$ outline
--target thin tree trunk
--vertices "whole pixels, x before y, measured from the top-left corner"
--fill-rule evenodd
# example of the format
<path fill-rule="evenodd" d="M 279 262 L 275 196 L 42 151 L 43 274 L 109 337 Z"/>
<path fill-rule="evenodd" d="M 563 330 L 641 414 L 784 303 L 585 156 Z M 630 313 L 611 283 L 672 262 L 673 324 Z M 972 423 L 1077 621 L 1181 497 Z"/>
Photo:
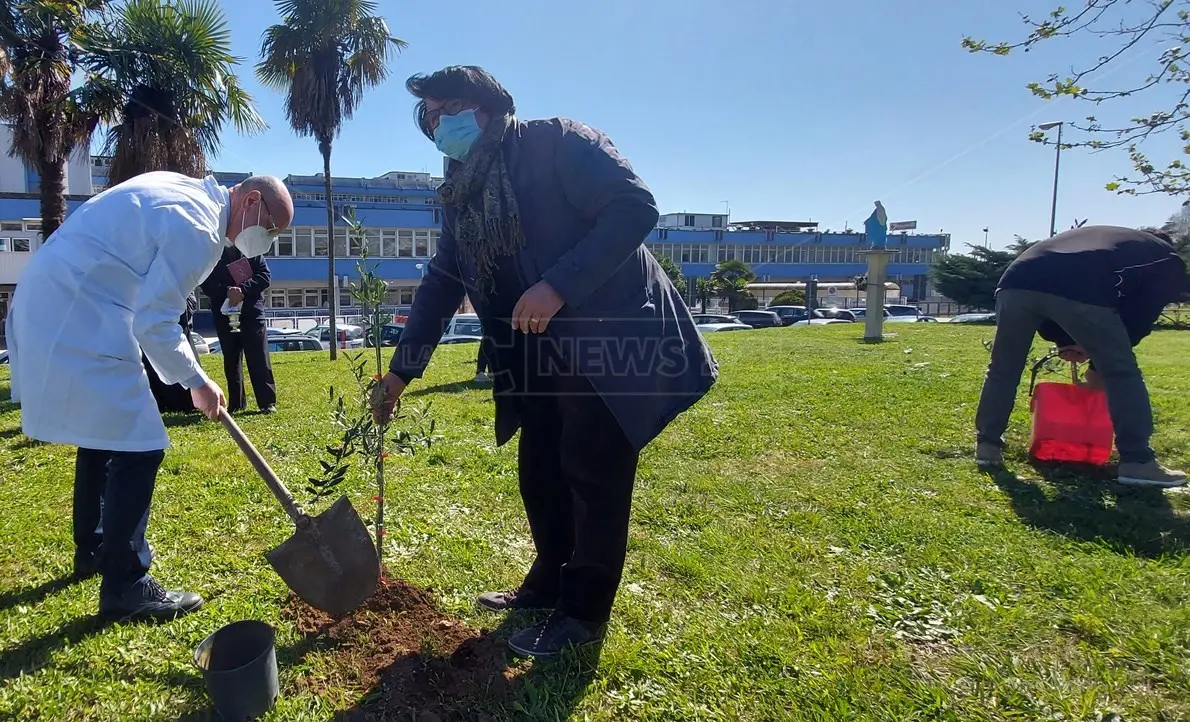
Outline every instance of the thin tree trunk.
<path fill-rule="evenodd" d="M 43 158 L 39 164 L 40 186 L 39 190 L 42 225 L 42 237 L 43 241 L 48 239 L 64 221 L 66 208 L 65 191 L 65 163 L 53 163 L 50 159 Z"/>
<path fill-rule="evenodd" d="M 334 207 L 332 195 L 331 164 L 331 142 L 327 140 L 319 141 L 319 148 L 324 160 L 324 182 L 327 219 L 328 253 L 328 290 L 329 312 L 330 358 L 333 361 L 337 359 L 338 344 L 337 325 L 338 292 L 336 286 L 334 216 Z"/>

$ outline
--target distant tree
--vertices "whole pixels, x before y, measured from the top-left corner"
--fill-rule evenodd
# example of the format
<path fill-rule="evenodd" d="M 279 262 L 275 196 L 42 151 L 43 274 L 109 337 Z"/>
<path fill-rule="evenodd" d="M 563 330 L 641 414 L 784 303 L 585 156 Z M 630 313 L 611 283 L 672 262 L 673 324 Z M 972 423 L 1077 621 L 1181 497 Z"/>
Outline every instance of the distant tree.
<path fill-rule="evenodd" d="M 38 173 L 42 237 L 48 239 L 66 217 L 65 183 L 66 165 L 75 150 L 86 148 L 101 118 L 102 110 L 90 103 L 86 89 L 73 87 L 72 81 L 80 67 L 80 39 L 86 36 L 94 18 L 103 8 L 104 0 L 61 2 L 53 0 L 35 0 L 20 2 L 7 2 L 0 6 L 0 120 L 11 126 L 11 149 L 2 149 L 22 159 Z"/>
<path fill-rule="evenodd" d="M 677 289 L 681 296 L 685 299 L 687 291 L 687 283 L 679 265 L 667 256 L 658 256 L 656 258 L 659 264 L 665 272 L 669 279 Z"/>
<path fill-rule="evenodd" d="M 746 300 L 752 298 L 752 294 L 745 288 L 756 279 L 755 274 L 747 264 L 737 258 L 720 263 L 711 276 L 711 284 L 716 294 L 723 298 L 727 299 L 730 312 L 740 309 L 745 305 Z"/>
<path fill-rule="evenodd" d="M 1170 217 L 1168 221 L 1162 226 L 1163 230 L 1171 235 L 1175 248 L 1181 257 L 1190 265 L 1190 206 L 1185 206 L 1177 213 Z"/>
<path fill-rule="evenodd" d="M 328 244 L 327 270 L 330 332 L 333 339 L 336 335 L 335 248 L 334 209 L 331 164 L 333 142 L 339 135 L 344 121 L 350 119 L 363 100 L 365 91 L 381 85 L 388 77 L 390 60 L 407 46 L 406 42 L 391 35 L 384 19 L 377 15 L 377 4 L 371 0 L 274 0 L 281 22 L 265 29 L 256 75 L 262 84 L 286 93 L 285 109 L 288 120 L 296 135 L 315 138 L 322 156 Z M 330 343 L 330 360 L 337 359 L 337 345 Z"/>
<path fill-rule="evenodd" d="M 798 289 L 792 289 L 783 292 L 774 297 L 769 303 L 770 306 L 783 306 L 787 305 L 794 306 L 805 306 L 805 292 Z"/>
<path fill-rule="evenodd" d="M 702 311 L 705 312 L 710 300 L 715 294 L 713 283 L 709 277 L 698 277 L 695 281 L 695 292 Z"/>
<path fill-rule="evenodd" d="M 936 288 L 944 296 L 961 305 L 985 309 L 995 308 L 995 293 L 996 287 L 1007 266 L 1020 254 L 1018 250 L 997 251 L 976 245 L 969 245 L 970 254 L 949 254 L 934 264 L 931 271 Z"/>
<path fill-rule="evenodd" d="M 1018 235 L 1015 235 L 1013 243 L 1009 245 L 1007 250 L 1012 253 L 1014 258 L 1030 248 L 1038 242 L 1036 241 L 1030 241 Z"/>
<path fill-rule="evenodd" d="M 255 133 L 268 128 L 234 71 L 240 59 L 232 54 L 230 30 L 217 0 L 178 0 L 166 3 L 155 0 L 128 0 L 117 9 L 112 20 L 84 37 L 85 65 L 91 76 L 86 87 L 99 106 L 117 108 L 116 118 L 107 130 L 105 152 L 112 156 L 107 182 L 111 186 L 145 172 L 166 170 L 201 178 L 209 171 L 208 159 L 219 153 L 223 128 L 230 123 L 243 133 Z"/>
<path fill-rule="evenodd" d="M 1130 103 L 1149 102 L 1151 110 L 1123 122 L 1101 121 L 1092 115 L 1081 121 L 1066 122 L 1062 148 L 1084 147 L 1094 150 L 1126 148 L 1137 175 L 1131 178 L 1117 177 L 1105 187 L 1119 194 L 1181 194 L 1190 191 L 1190 163 L 1174 158 L 1163 167 L 1153 164 L 1139 146 L 1153 136 L 1171 131 L 1180 139 L 1181 153 L 1190 155 L 1190 91 L 1186 90 L 1190 77 L 1190 4 L 1185 0 L 1151 0 L 1142 3 L 1129 0 L 1078 0 L 1070 8 L 1060 6 L 1040 17 L 1023 16 L 1027 31 L 1025 37 L 1014 42 L 993 42 L 967 37 L 961 43 L 966 50 L 1006 56 L 1018 51 L 1026 52 L 1043 42 L 1074 38 L 1094 43 L 1094 53 L 1067 71 L 1053 73 L 1043 82 L 1030 82 L 1027 87 L 1036 96 L 1045 100 L 1069 98 L 1097 108 L 1106 102 L 1128 97 Z M 1135 82 L 1099 81 L 1111 73 L 1108 66 L 1115 68 L 1151 54 L 1153 66 Z M 1055 144 L 1047 132 L 1035 128 L 1029 139 L 1045 144 Z"/>

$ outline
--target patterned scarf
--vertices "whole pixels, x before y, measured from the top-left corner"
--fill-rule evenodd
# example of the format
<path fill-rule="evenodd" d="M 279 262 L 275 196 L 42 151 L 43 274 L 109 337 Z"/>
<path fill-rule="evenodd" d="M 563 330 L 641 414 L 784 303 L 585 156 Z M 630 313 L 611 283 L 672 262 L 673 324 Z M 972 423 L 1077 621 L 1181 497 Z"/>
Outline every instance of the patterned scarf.
<path fill-rule="evenodd" d="M 512 256 L 522 247 L 524 240 L 518 205 L 502 151 L 502 145 L 506 132 L 515 122 L 513 115 L 508 114 L 492 118 L 481 137 L 477 140 L 465 160 L 436 191 L 443 206 L 456 210 L 455 239 L 463 260 L 476 267 L 480 293 L 487 295 L 492 291 L 492 278 L 500 256 Z"/>

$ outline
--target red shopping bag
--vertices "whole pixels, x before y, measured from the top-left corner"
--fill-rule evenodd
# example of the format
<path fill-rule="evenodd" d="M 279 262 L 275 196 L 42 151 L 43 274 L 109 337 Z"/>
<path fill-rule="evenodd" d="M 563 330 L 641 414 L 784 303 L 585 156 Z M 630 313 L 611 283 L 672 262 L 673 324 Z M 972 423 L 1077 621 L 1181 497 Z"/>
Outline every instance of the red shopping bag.
<path fill-rule="evenodd" d="M 1034 365 L 1030 394 L 1030 409 L 1032 413 L 1030 455 L 1040 461 L 1103 465 L 1108 462 L 1113 448 L 1114 432 L 1108 409 L 1105 393 L 1077 383 L 1077 368 L 1072 364 L 1072 383 L 1046 382 L 1036 383 L 1036 378 L 1041 366 L 1053 356 L 1048 356 Z"/>

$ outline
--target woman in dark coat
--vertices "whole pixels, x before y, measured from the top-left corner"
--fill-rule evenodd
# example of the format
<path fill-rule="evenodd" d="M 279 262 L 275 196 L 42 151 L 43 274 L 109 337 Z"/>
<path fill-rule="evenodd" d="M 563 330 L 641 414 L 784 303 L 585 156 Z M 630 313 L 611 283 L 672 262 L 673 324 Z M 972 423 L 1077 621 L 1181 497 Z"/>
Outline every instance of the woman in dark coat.
<path fill-rule="evenodd" d="M 653 195 L 605 134 L 568 119 L 519 121 L 511 95 L 489 74 L 476 67 L 455 67 L 410 79 L 407 87 L 418 100 L 418 126 L 451 161 L 438 195 L 444 206 L 442 233 L 383 383 L 387 398 L 376 414 L 384 419 L 409 381 L 421 376 L 450 316 L 469 295 L 483 324 L 486 357 L 494 377 L 496 443 L 504 444 L 519 430 L 519 486 L 538 556 L 516 591 L 484 593 L 478 603 L 491 610 L 553 608 L 550 618 L 511 637 L 510 645 L 516 653 L 547 658 L 568 645 L 598 642 L 603 637 L 624 567 L 632 493 L 639 452 L 675 418 L 698 401 L 717 379 L 717 366 L 679 293 L 643 243 L 659 218 Z"/>

